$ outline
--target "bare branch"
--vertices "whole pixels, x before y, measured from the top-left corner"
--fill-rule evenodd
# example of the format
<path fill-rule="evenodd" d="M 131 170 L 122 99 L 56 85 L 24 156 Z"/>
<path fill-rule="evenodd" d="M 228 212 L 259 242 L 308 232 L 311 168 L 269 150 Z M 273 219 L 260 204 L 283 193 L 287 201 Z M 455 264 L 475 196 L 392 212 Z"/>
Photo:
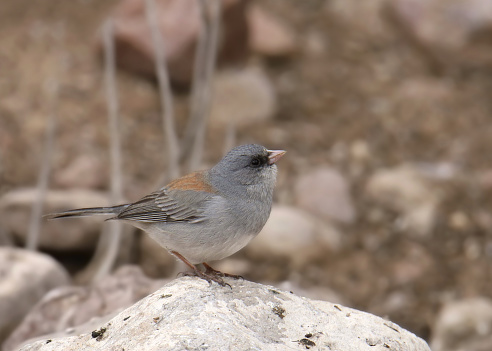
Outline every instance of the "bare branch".
<path fill-rule="evenodd" d="M 121 148 L 119 128 L 118 108 L 118 99 L 115 75 L 115 61 L 113 23 L 110 18 L 104 25 L 103 30 L 103 35 L 105 58 L 105 80 L 106 96 L 108 112 L 108 125 L 110 137 L 111 181 L 111 188 L 110 203 L 119 203 L 122 199 L 122 183 Z M 91 267 L 95 271 L 91 281 L 96 281 L 109 274 L 115 263 L 120 245 L 122 229 L 120 222 L 113 221 L 108 224 L 108 228 L 104 230 L 99 240 L 94 256 L 89 265 L 88 270 L 92 272 Z"/>
<path fill-rule="evenodd" d="M 180 156 L 184 159 L 190 156 L 189 167 L 189 171 L 198 168 L 202 159 L 204 141 L 210 106 L 210 101 L 212 97 L 212 80 L 215 69 L 218 45 L 221 17 L 221 0 L 197 0 L 200 10 L 202 26 L 200 33 L 195 59 L 190 115 L 183 140 L 182 145 L 183 152 Z"/>
<path fill-rule="evenodd" d="M 150 27 L 155 57 L 155 66 L 159 87 L 164 133 L 167 145 L 167 158 L 166 163 L 168 167 L 167 172 L 168 180 L 179 177 L 179 150 L 178 139 L 175 126 L 173 100 L 169 76 L 167 69 L 165 58 L 165 48 L 157 20 L 157 8 L 154 0 L 145 0 L 147 21 Z"/>
<path fill-rule="evenodd" d="M 38 179 L 37 188 L 37 196 L 33 204 L 30 218 L 29 229 L 26 244 L 27 250 L 37 250 L 39 244 L 43 207 L 49 183 L 49 178 L 51 171 L 51 162 L 54 148 L 54 144 L 57 122 L 57 112 L 59 93 L 59 82 L 57 77 L 53 77 L 46 80 L 44 84 L 44 89 L 46 93 L 50 111 L 45 130 L 45 134 L 44 147 L 42 159 L 41 168 Z"/>

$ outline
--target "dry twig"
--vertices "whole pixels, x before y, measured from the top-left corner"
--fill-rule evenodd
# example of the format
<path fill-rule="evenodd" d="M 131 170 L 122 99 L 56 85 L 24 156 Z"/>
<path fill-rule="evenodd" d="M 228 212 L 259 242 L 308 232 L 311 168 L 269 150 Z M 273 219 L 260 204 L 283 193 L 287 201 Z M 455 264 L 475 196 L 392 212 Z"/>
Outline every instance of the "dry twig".
<path fill-rule="evenodd" d="M 147 21 L 150 27 L 155 56 L 155 63 L 159 88 L 163 124 L 167 147 L 167 180 L 176 179 L 179 175 L 179 148 L 174 119 L 174 113 L 173 100 L 169 76 L 165 60 L 165 48 L 157 21 L 157 8 L 154 0 L 145 0 Z"/>
<path fill-rule="evenodd" d="M 111 188 L 110 203 L 118 203 L 122 201 L 122 183 L 121 148 L 119 128 L 118 109 L 118 98 L 115 75 L 115 61 L 113 23 L 110 18 L 104 25 L 103 30 L 103 35 L 105 59 L 105 82 L 106 96 L 108 111 L 108 125 L 110 136 L 111 174 Z M 93 258 L 86 269 L 87 272 L 93 272 L 92 281 L 96 281 L 109 274 L 113 267 L 117 257 L 121 239 L 122 228 L 121 223 L 114 221 L 110 221 L 101 235 Z"/>
<path fill-rule="evenodd" d="M 218 45 L 221 17 L 221 0 L 197 0 L 200 10 L 200 16 L 202 25 L 195 58 L 194 70 L 190 114 L 182 143 L 182 151 L 181 158 L 185 159 L 189 157 L 189 170 L 193 170 L 199 167 L 203 154 L 203 149 L 206 129 L 210 107 L 210 103 L 212 96 L 212 80 L 215 69 Z"/>

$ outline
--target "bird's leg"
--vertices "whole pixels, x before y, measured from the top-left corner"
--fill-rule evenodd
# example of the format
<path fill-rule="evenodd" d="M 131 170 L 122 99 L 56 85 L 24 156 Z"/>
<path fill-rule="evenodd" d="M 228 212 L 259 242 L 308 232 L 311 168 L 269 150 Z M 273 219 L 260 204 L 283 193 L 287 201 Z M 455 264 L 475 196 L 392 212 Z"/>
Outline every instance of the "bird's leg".
<path fill-rule="evenodd" d="M 204 262 L 202 264 L 206 269 L 205 273 L 216 276 L 233 278 L 234 279 L 244 279 L 243 277 L 239 275 L 235 275 L 221 272 L 212 268 L 211 266 Z"/>
<path fill-rule="evenodd" d="M 208 270 L 205 272 L 200 271 L 195 265 L 190 262 L 183 256 L 177 252 L 175 251 L 170 251 L 171 255 L 172 254 L 183 262 L 194 271 L 192 272 L 183 272 L 182 274 L 185 276 L 197 276 L 209 282 L 210 284 L 213 280 L 214 281 L 220 285 L 223 286 L 227 286 L 231 287 L 230 284 L 224 282 L 224 280 L 217 275 L 215 274 L 211 274 Z"/>

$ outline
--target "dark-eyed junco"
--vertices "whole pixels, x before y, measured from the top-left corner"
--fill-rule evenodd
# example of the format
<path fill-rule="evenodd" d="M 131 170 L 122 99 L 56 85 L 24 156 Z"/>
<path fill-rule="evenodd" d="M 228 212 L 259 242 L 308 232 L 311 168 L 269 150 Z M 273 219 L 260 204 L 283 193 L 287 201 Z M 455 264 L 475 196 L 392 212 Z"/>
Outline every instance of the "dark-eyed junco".
<path fill-rule="evenodd" d="M 146 232 L 161 245 L 191 268 L 196 275 L 210 282 L 214 281 L 222 285 L 226 285 L 221 277 L 225 276 L 236 277 L 213 269 L 205 262 L 223 259 L 238 251 L 260 232 L 270 215 L 273 191 L 276 180 L 277 168 L 275 164 L 286 152 L 282 150 L 268 150 L 262 146 L 254 144 L 236 146 L 219 163 L 209 170 L 191 173 L 173 181 L 163 188 L 142 198 L 137 202 L 117 206 L 79 209 L 47 215 L 48 219 L 98 214 L 107 215 L 114 214 L 109 220 L 124 220 Z M 205 271 L 198 270 L 196 264 L 203 264 Z"/>

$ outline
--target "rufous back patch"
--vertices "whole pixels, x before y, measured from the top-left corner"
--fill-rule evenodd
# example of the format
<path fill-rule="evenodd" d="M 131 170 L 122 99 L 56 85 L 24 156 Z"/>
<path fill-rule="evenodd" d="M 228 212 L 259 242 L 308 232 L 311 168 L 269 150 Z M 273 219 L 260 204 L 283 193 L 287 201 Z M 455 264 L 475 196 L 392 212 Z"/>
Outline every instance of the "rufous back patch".
<path fill-rule="evenodd" d="M 170 189 L 179 190 L 189 190 L 202 191 L 211 193 L 215 193 L 216 191 L 212 186 L 205 181 L 204 172 L 194 172 L 189 174 L 170 182 L 166 188 Z"/>

